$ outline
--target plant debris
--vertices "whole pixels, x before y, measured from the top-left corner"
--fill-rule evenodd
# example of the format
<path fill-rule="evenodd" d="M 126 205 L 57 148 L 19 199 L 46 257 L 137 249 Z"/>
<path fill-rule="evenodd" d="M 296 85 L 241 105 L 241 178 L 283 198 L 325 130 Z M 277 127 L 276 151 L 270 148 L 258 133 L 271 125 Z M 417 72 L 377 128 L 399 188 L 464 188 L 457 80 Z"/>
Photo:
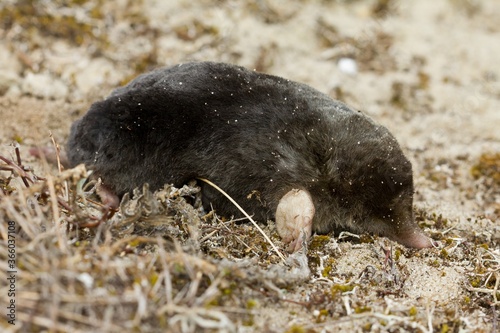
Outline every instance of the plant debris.
<path fill-rule="evenodd" d="M 435 6 L 428 1 L 299 1 L 289 4 L 278 0 L 240 1 L 106 1 L 96 0 L 44 1 L 8 0 L 0 2 L 0 265 L 0 279 L 8 282 L 9 246 L 15 236 L 15 297 L 9 297 L 10 282 L 0 287 L 0 304 L 15 301 L 15 325 L 11 325 L 5 311 L 0 317 L 0 332 L 309 332 L 495 332 L 499 326 L 500 225 L 498 99 L 498 1 L 449 0 Z M 89 170 L 81 166 L 61 171 L 27 154 L 32 146 L 54 145 L 51 141 L 65 142 L 71 123 L 109 91 L 152 68 L 203 59 L 230 62 L 307 83 L 359 109 L 391 129 L 412 162 L 415 182 L 414 209 L 417 223 L 439 246 L 415 251 L 375 235 L 344 233 L 313 235 L 307 249 L 282 260 L 263 237 L 248 221 L 202 210 L 199 182 L 193 181 L 180 188 L 169 185 L 153 193 L 146 184 L 124 197 L 113 216 L 103 209 Z M 285 253 L 273 221 L 256 221 L 277 248 Z M 356 65 L 356 71 L 344 72 L 338 62 L 346 58 Z"/>

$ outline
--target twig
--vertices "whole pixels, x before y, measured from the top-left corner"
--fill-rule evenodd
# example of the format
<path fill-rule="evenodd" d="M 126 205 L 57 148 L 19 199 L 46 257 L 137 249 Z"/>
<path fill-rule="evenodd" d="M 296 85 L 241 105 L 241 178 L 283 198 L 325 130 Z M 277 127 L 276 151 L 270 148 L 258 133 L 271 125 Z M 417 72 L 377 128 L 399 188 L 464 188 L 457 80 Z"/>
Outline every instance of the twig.
<path fill-rule="evenodd" d="M 354 237 L 359 239 L 361 237 L 357 234 L 355 234 L 347 231 L 344 231 L 340 232 L 340 233 L 338 237 L 338 241 L 339 240 L 350 237 Z"/>
<path fill-rule="evenodd" d="M 426 310 L 427 317 L 428 321 L 428 331 L 429 333 L 433 333 L 433 330 L 432 319 L 435 308 L 435 307 L 434 303 L 432 306 L 427 303 Z"/>
<path fill-rule="evenodd" d="M 234 235 L 237 240 L 244 246 L 249 250 L 253 252 L 257 257 L 258 255 L 258 254 L 252 247 L 247 244 L 235 233 Z M 232 232 L 231 231 L 227 225 L 226 223 L 221 223 L 223 227 L 224 228 L 230 232 Z M 232 220 L 228 222 L 233 222 L 241 219 L 235 219 L 237 220 Z M 245 219 L 247 218 L 243 218 L 243 220 Z M 216 232 L 216 230 L 213 231 Z M 218 219 L 217 216 L 216 218 Z M 220 222 L 220 219 L 219 220 Z"/>
<path fill-rule="evenodd" d="M 26 187 L 30 187 L 28 180 L 32 182 L 32 183 L 36 182 L 30 177 L 29 177 L 26 171 L 22 166 L 18 165 L 12 161 L 0 155 L 0 160 L 4 161 L 8 166 L 9 167 L 1 168 L 3 170 L 11 171 L 11 172 L 20 176 L 22 180 Z"/>
<path fill-rule="evenodd" d="M 384 328 L 388 328 L 398 323 L 402 323 L 409 326 L 413 329 L 417 329 L 425 333 L 432 333 L 427 328 L 420 324 L 414 321 L 407 317 L 402 317 L 394 315 L 385 314 L 379 313 L 366 312 L 357 314 L 355 313 L 335 321 L 318 324 L 307 326 L 304 328 L 315 328 L 336 326 L 343 323 L 368 318 L 374 318 L 386 321 L 387 323 Z"/>
<path fill-rule="evenodd" d="M 204 182 L 205 182 L 213 187 L 221 193 L 233 203 L 252 223 L 263 236 L 277 254 L 280 257 L 283 262 L 285 262 L 285 258 L 277 248 L 275 245 L 265 233 L 245 210 L 232 198 L 224 191 L 219 187 L 212 182 L 206 179 L 202 178 L 197 178 L 200 180 Z"/>
<path fill-rule="evenodd" d="M 55 142 L 55 140 L 51 131 L 49 131 L 49 135 L 51 139 L 53 145 L 55 149 L 57 165 L 59 174 L 62 172 L 61 164 L 60 159 L 60 149 L 59 145 Z"/>
<path fill-rule="evenodd" d="M 493 319 L 492 328 L 491 332 L 493 333 L 497 332 L 497 318 L 496 309 L 496 305 L 492 305 L 492 315 Z"/>
<path fill-rule="evenodd" d="M 51 139 L 53 145 L 55 149 L 56 155 L 57 164 L 59 175 L 60 175 L 62 171 L 62 167 L 60 157 L 60 148 L 59 144 L 56 143 L 52 133 L 53 132 L 49 131 L 49 135 Z M 69 188 L 67 180 L 63 181 L 64 187 L 64 198 L 67 202 L 69 199 Z"/>

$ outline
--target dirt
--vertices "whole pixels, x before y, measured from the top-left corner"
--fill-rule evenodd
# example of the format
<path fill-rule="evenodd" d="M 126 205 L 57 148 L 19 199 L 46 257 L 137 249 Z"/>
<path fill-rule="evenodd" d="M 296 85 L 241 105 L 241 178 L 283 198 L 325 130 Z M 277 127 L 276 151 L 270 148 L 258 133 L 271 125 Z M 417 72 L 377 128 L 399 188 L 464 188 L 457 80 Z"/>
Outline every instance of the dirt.
<path fill-rule="evenodd" d="M 39 195 L 40 214 L 31 212 L 21 194 L 30 195 L 18 177 L 11 182 L 12 194 L 0 196 L 0 216 L 19 224 L 23 235 L 18 243 L 18 263 L 25 265 L 18 277 L 16 326 L 3 315 L 0 320 L 3 332 L 46 331 L 93 331 L 98 327 L 101 331 L 256 332 L 495 332 L 498 328 L 500 261 L 500 69 L 498 65 L 500 2 L 454 0 L 442 1 L 228 1 L 55 1 L 51 4 L 17 0 L 0 3 L 0 155 L 15 160 L 13 143 L 19 144 L 23 164 L 32 167 L 37 175 L 55 180 L 57 192 L 64 176 L 29 155 L 29 147 L 52 145 L 49 133 L 63 146 L 72 122 L 85 113 L 92 102 L 108 95 L 111 90 L 147 70 L 193 60 L 224 61 L 303 82 L 366 113 L 392 131 L 413 164 L 415 183 L 415 213 L 421 227 L 440 244 L 437 248 L 414 251 L 383 238 L 368 235 L 314 236 L 306 257 L 308 265 L 297 265 L 298 271 L 280 265 L 280 259 L 250 225 L 225 223 L 212 217 L 199 220 L 199 211 L 192 207 L 195 192 L 174 193 L 168 190 L 142 200 L 132 209 L 141 213 L 130 223 L 121 212 L 111 220 L 123 228 L 115 232 L 110 225 L 99 230 L 60 228 L 49 200 Z M 7 259 L 7 228 L 0 229 L 2 268 Z M 174 279 L 174 299 L 163 298 L 169 269 Z M 61 211 L 61 225 L 78 223 L 75 213 Z M 57 288 L 46 288 L 54 269 L 58 272 Z M 9 301 L 6 284 L 0 287 L 2 307 Z M 264 229 L 280 245 L 272 223 Z M 84 287 L 89 275 L 95 280 L 90 289 Z M 10 172 L 0 173 L 4 181 Z M 5 282 L 5 267 L 0 278 Z M 68 242 L 63 250 L 61 239 Z M 51 243 L 45 237 L 59 240 Z"/>

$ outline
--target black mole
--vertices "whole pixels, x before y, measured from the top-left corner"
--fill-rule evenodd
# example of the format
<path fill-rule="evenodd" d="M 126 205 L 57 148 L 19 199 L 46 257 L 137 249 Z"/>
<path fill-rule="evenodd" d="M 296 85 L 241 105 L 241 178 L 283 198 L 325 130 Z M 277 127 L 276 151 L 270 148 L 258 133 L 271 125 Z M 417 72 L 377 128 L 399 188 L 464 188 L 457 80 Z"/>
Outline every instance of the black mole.
<path fill-rule="evenodd" d="M 346 229 L 356 232 L 368 231 L 388 237 L 410 247 L 420 248 L 433 246 L 416 224 L 412 213 L 413 195 L 412 166 L 389 131 L 366 116 L 308 86 L 278 77 L 248 70 L 234 65 L 210 62 L 194 62 L 157 70 L 140 76 L 125 86 L 117 89 L 105 100 L 94 103 L 84 117 L 73 124 L 67 148 L 69 162 L 72 166 L 82 163 L 93 169 L 108 189 L 120 196 L 147 182 L 155 190 L 170 182 L 178 187 L 194 178 L 206 178 L 220 186 L 250 214 L 262 221 L 276 217 L 278 230 L 292 250 L 300 248 L 302 235 L 309 236 L 312 231 L 320 233 Z M 207 208 L 212 204 L 218 213 L 226 216 L 242 214 L 228 200 L 210 186 L 202 184 L 203 201 Z"/>

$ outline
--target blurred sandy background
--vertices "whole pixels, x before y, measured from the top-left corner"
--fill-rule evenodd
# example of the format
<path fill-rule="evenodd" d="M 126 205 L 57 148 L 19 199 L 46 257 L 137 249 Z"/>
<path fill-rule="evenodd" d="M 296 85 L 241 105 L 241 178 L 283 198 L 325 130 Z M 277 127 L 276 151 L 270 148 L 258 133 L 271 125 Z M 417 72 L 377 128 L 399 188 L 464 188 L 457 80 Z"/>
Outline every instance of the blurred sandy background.
<path fill-rule="evenodd" d="M 484 244 L 499 256 L 500 236 L 500 63 L 500 2 L 493 0 L 401 1 L 341 1 L 313 0 L 291 1 L 267 0 L 251 1 L 213 0 L 191 1 L 130 0 L 107 1 L 3 1 L 0 5 L 0 154 L 12 154 L 10 143 L 19 141 L 25 163 L 40 167 L 27 153 L 29 146 L 50 144 L 49 130 L 62 145 L 65 141 L 72 121 L 84 114 L 92 102 L 108 95 L 111 90 L 147 70 L 193 60 L 206 60 L 230 62 L 305 83 L 364 112 L 392 130 L 413 163 L 416 186 L 415 205 L 420 214 L 437 223 L 423 225 L 428 233 L 448 231 L 450 254 L 434 265 L 425 257 L 440 250 L 425 250 L 417 256 L 409 256 L 404 260 L 402 295 L 395 300 L 408 308 L 435 309 L 434 331 L 442 329 L 445 322 L 455 332 L 492 332 L 498 296 L 470 292 L 469 274 L 478 268 L 473 263 L 477 244 Z M 335 276 L 358 276 L 368 263 L 381 264 L 368 247 L 346 246 L 335 268 Z M 266 327 L 269 331 L 284 332 L 292 323 L 311 324 L 316 318 L 312 310 L 275 309 L 279 319 L 273 311 L 264 311 L 258 327 Z M 308 293 L 314 287 L 309 285 L 295 291 L 298 297 Z M 372 295 L 374 304 L 382 302 L 382 298 Z M 359 333 L 365 329 L 353 326 Z M 498 268 L 495 278 L 500 279 Z"/>

